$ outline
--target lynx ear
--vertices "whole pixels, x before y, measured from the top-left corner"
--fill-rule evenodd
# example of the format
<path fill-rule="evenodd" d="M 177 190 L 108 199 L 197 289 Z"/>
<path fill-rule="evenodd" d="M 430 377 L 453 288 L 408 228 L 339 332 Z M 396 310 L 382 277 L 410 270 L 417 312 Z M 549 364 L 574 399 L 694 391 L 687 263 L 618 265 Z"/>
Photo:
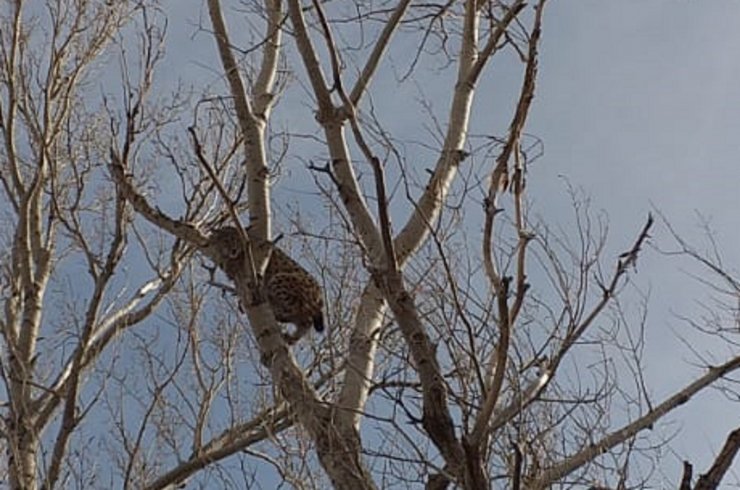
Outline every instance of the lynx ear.
<path fill-rule="evenodd" d="M 313 323 L 314 329 L 318 332 L 323 332 L 323 331 L 325 327 L 324 321 L 323 314 L 324 313 L 320 312 L 313 318 Z"/>

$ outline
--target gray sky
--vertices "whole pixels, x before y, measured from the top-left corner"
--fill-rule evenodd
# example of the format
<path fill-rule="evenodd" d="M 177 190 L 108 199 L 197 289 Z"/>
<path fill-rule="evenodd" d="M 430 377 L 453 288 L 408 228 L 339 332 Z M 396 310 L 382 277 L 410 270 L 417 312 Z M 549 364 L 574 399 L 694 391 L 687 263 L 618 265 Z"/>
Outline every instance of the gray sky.
<path fill-rule="evenodd" d="M 651 205 L 663 212 L 685 237 L 700 243 L 696 211 L 711 220 L 728 267 L 737 273 L 737 244 L 740 240 L 737 214 L 740 203 L 737 188 L 740 177 L 740 110 L 739 3 L 730 1 L 697 2 L 679 1 L 587 1 L 565 0 L 548 4 L 538 94 L 528 129 L 545 140 L 545 157 L 530 179 L 549 194 L 559 190 L 553 177 L 562 173 L 593 196 L 594 205 L 609 212 L 612 246 L 626 248 L 626 238 L 635 233 Z M 648 329 L 648 377 L 656 397 L 664 396 L 669 388 L 686 383 L 688 374 L 699 372 L 688 365 L 695 358 L 676 340 L 673 330 L 696 341 L 695 348 L 721 359 L 732 350 L 697 337 L 674 314 L 697 317 L 701 312 L 697 305 L 708 293 L 676 268 L 685 264 L 648 252 L 640 261 L 638 282 L 651 288 L 651 302 Z M 705 470 L 713 452 L 718 451 L 728 431 L 740 424 L 737 409 L 715 393 L 676 411 L 674 419 L 680 420 L 684 432 L 673 444 L 680 458 L 689 457 L 699 471 Z M 670 243 L 662 225 L 653 233 L 658 243 Z"/>

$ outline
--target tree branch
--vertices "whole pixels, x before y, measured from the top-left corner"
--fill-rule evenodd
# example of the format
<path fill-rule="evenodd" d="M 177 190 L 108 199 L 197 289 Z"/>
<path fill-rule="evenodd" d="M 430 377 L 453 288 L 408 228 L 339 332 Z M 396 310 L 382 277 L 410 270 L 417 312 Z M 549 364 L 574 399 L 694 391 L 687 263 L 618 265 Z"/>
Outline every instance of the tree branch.
<path fill-rule="evenodd" d="M 696 484 L 693 490 L 713 490 L 719 487 L 724 476 L 730 468 L 735 457 L 740 449 L 740 429 L 736 429 L 729 434 L 723 447 L 719 453 L 715 458 L 713 463 L 709 470 L 705 474 L 701 475 Z"/>
<path fill-rule="evenodd" d="M 542 472 L 529 484 L 528 488 L 537 489 L 547 488 L 585 464 L 608 451 L 617 445 L 623 443 L 644 429 L 652 427 L 654 423 L 673 410 L 687 403 L 692 397 L 718 380 L 740 368 L 740 357 L 736 357 L 719 366 L 709 368 L 707 373 L 697 379 L 641 417 L 606 436 L 600 440 L 563 461 L 548 468 Z M 740 435 L 735 435 L 730 444 L 733 457 L 740 443 L 737 439 Z"/>

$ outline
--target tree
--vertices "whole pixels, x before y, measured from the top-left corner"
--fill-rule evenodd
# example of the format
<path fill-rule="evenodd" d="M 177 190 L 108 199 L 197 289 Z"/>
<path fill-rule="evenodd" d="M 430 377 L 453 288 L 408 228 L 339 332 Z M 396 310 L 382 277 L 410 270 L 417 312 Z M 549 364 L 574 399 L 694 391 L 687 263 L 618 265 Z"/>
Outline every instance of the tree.
<path fill-rule="evenodd" d="M 191 481 L 204 487 L 241 488 L 279 478 L 293 486 L 322 488 L 461 487 L 639 486 L 651 477 L 639 471 L 655 459 L 645 430 L 740 366 L 740 356 L 716 365 L 661 402 L 653 403 L 642 377 L 642 321 L 633 322 L 620 297 L 630 297 L 625 286 L 655 224 L 650 215 L 611 266 L 604 255 L 606 228 L 572 189 L 576 221 L 571 231 L 537 219 L 527 198 L 526 176 L 542 145 L 524 132 L 535 91 L 545 3 L 471 1 L 442 3 L 252 1 L 239 6 L 206 0 L 204 28 L 217 49 L 223 84 L 159 93 L 156 77 L 165 61 L 166 11 L 158 1 L 83 2 L 3 2 L 0 21 L 0 117 L 4 222 L 2 351 L 4 472 L 11 488 L 173 488 Z M 265 294 L 262 276 L 275 247 L 281 247 L 313 271 L 324 286 L 329 335 L 287 344 Z M 397 83 L 405 83 L 433 62 L 451 99 L 441 121 L 430 97 L 412 103 L 433 134 L 420 144 L 387 122 L 402 113 L 378 114 L 373 83 L 395 49 L 414 48 Z M 473 113 L 488 108 L 480 92 L 495 58 L 522 69 L 504 136 L 482 127 L 485 137 L 472 136 Z M 211 232 L 224 225 L 242 228 L 243 274 L 222 274 Z M 317 212 L 304 213 L 276 198 L 298 160 L 314 182 L 299 182 Z M 712 466 L 694 488 L 716 488 L 738 448 L 734 431 Z M 729 285 L 737 285 L 719 264 L 697 253 L 676 235 L 681 250 Z M 302 91 L 311 101 L 277 107 L 280 100 Z M 234 35 L 235 16 L 249 24 L 249 32 Z M 692 467 L 687 463 L 680 488 L 692 487 Z M 634 374 L 631 385 L 617 372 L 625 368 Z M 285 110 L 286 132 L 274 120 Z M 315 114 L 312 129 L 297 128 Z M 277 476 L 258 474 L 268 466 Z"/>

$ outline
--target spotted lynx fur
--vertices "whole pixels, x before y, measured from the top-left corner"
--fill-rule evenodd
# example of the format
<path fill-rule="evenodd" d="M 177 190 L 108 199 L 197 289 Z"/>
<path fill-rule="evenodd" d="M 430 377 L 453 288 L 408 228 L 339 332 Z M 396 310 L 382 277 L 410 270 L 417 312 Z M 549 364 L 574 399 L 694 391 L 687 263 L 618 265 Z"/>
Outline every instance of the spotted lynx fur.
<path fill-rule="evenodd" d="M 320 332 L 324 330 L 323 307 L 323 294 L 320 286 L 311 274 L 279 248 L 274 245 L 264 275 L 264 283 L 267 299 L 271 306 L 278 322 L 295 324 L 296 329 L 294 333 L 285 337 L 290 343 L 294 343 L 309 331 L 311 327 Z M 244 271 L 246 254 L 241 244 L 238 231 L 235 227 L 227 226 L 214 230 L 209 236 L 209 246 L 217 261 L 217 265 L 233 280 Z"/>

